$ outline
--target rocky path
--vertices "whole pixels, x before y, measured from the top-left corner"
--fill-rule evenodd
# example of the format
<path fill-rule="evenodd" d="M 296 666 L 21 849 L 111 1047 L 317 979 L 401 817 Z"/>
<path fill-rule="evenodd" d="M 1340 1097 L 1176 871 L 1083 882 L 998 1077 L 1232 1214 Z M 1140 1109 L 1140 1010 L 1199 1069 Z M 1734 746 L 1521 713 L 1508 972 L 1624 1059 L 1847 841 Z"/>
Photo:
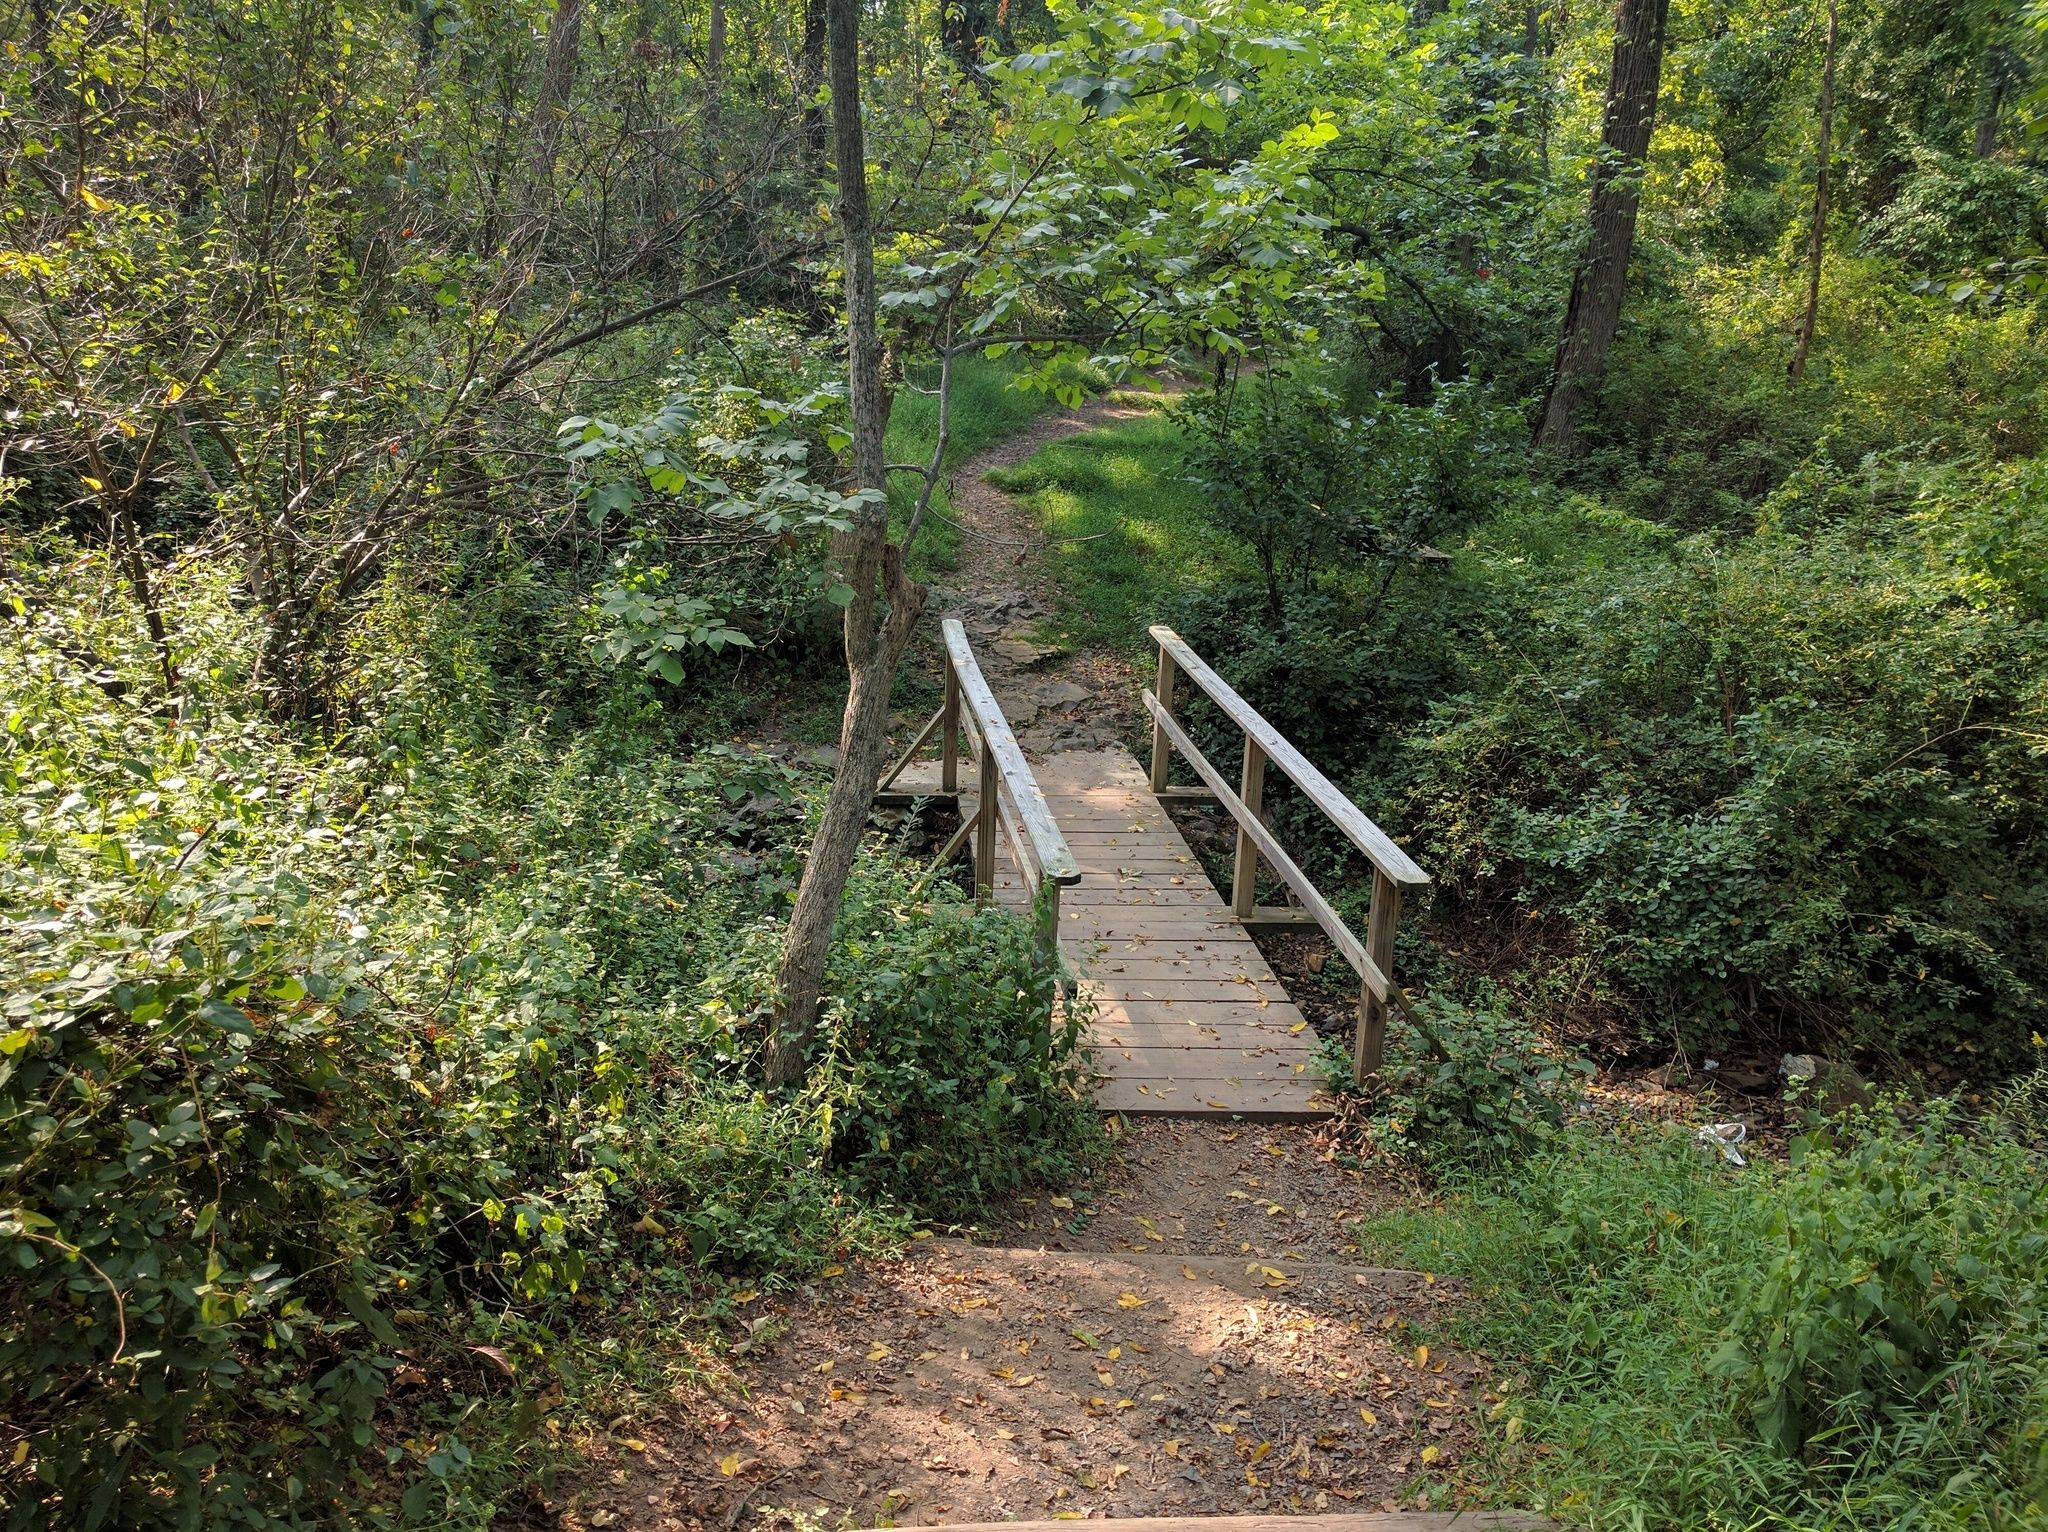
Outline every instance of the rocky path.
<path fill-rule="evenodd" d="M 659 1532 L 764 1532 L 1096 1518 L 1403 1513 L 1402 1529 L 1437 1528 L 1468 1497 L 1458 1482 L 1484 1412 L 1499 1402 L 1484 1358 L 1447 1352 L 1430 1337 L 1461 1294 L 1429 1273 L 1387 1271 L 1359 1264 L 1357 1221 L 1400 1200 L 1403 1189 L 1339 1160 L 1322 1125 L 1113 1118 L 1117 1161 L 1083 1184 L 1021 1197 L 977 1229 L 918 1240 L 901 1260 L 856 1265 L 794 1292 L 750 1301 L 746 1350 L 716 1382 L 655 1403 L 584 1444 L 588 1464 L 551 1507 L 557 1526 Z M 1059 651 L 1037 637 L 1056 605 L 1035 555 L 1044 541 L 1021 506 L 982 477 L 1059 438 L 1129 417 L 1134 406 L 1104 400 L 1039 422 L 958 470 L 952 506 L 965 530 L 958 565 L 935 594 L 934 610 L 964 620 L 990 682 L 1029 753 L 1102 748 L 1132 733 L 1138 677 L 1116 656 Z"/>

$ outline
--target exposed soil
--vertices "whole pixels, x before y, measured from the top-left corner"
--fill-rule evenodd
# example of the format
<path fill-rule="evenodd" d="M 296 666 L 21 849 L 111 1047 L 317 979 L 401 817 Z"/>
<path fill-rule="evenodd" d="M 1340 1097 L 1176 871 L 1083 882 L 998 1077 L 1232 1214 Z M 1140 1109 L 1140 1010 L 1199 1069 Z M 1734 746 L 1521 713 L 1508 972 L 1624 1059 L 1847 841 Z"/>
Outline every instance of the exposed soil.
<path fill-rule="evenodd" d="M 960 466 L 951 480 L 952 514 L 962 532 L 955 568 L 935 583 L 930 605 L 933 614 L 961 619 L 984 674 L 1027 754 L 1035 760 L 1058 750 L 1102 748 L 1119 742 L 1131 730 L 1140 682 L 1127 660 L 1104 652 L 1068 650 L 1040 638 L 1043 626 L 1057 609 L 1057 597 L 1039 556 L 1047 545 L 1043 530 L 1014 498 L 987 480 L 988 473 L 1021 463 L 1053 441 L 1143 415 L 1144 407 L 1105 397 L 1076 409 L 1039 415 L 1027 428 Z"/>
<path fill-rule="evenodd" d="M 1314 1127 L 1150 1120 L 1131 1127 L 1121 1162 L 1097 1186 L 1021 1200 L 980 1245 L 934 1238 L 896 1262 L 870 1264 L 762 1308 L 752 1357 L 720 1384 L 586 1443 L 591 1470 L 555 1509 L 558 1526 L 691 1532 L 783 1527 L 802 1514 L 828 1525 L 928 1525 L 1016 1518 L 1451 1508 L 1492 1370 L 1484 1358 L 1434 1349 L 1424 1339 L 1461 1295 L 1449 1280 L 1355 1265 L 1347 1225 L 1390 1200 L 1390 1188 L 1333 1162 Z"/>
<path fill-rule="evenodd" d="M 1402 1189 L 1339 1161 L 1319 1126 L 1141 1119 L 1120 1124 L 1120 1155 L 1087 1184 L 1018 1199 L 975 1233 L 979 1242 L 920 1241 L 903 1260 L 865 1264 L 788 1295 L 756 1301 L 745 1352 L 715 1387 L 681 1394 L 582 1443 L 587 1465 L 548 1506 L 557 1527 L 716 1532 L 795 1525 L 926 1525 L 1034 1517 L 1450 1508 L 1491 1372 L 1484 1358 L 1445 1353 L 1422 1340 L 1459 1296 L 1449 1281 L 1357 1265 L 1353 1223 L 1400 1200 Z M 982 476 L 1059 438 L 1135 414 L 1130 405 L 1104 401 L 1045 418 L 958 470 L 952 504 L 964 531 L 958 567 L 935 595 L 934 610 L 963 619 L 991 685 L 1030 754 L 1105 747 L 1129 734 L 1139 680 L 1117 656 L 1066 652 L 1039 639 L 1056 606 L 1034 555 L 1044 541 L 1026 513 Z"/>

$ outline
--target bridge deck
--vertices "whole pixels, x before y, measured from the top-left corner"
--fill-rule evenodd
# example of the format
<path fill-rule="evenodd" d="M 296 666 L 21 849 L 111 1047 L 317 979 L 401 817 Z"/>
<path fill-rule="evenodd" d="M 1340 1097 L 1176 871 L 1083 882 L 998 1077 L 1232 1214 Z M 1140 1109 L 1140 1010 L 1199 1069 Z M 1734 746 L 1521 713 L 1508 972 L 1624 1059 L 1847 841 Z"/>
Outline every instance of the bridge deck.
<path fill-rule="evenodd" d="M 1098 1069 L 1097 1098 L 1104 1110 L 1184 1116 L 1235 1114 L 1268 1119 L 1324 1116 L 1330 1108 L 1312 1061 L 1317 1038 L 1153 794 L 1145 771 L 1123 750 L 1053 754 L 1035 772 L 1061 831 L 1082 869 L 1081 883 L 1062 891 L 1061 949 L 1082 977 L 1081 997 L 1092 1008 L 1091 1039 Z M 1006 855 L 995 877 L 998 898 L 1021 905 L 1029 896 Z"/>

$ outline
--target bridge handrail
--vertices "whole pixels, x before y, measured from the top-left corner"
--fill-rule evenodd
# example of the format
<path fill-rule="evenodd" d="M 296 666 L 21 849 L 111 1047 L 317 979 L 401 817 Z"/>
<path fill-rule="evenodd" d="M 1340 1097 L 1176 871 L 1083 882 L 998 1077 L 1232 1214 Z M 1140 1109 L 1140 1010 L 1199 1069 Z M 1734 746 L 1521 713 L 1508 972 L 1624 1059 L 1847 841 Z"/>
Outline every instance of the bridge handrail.
<path fill-rule="evenodd" d="M 960 738 L 964 728 L 977 760 L 980 780 L 976 814 L 965 821 L 938 854 L 926 880 L 955 856 L 971 833 L 976 837 L 974 864 L 977 895 L 986 898 L 993 890 L 996 830 L 1001 826 L 1013 857 L 1036 895 L 1045 895 L 1043 938 L 1053 940 L 1057 929 L 1060 888 L 1078 883 L 1082 873 L 1055 821 L 1040 786 L 978 664 L 962 622 L 949 617 L 941 623 L 945 651 L 944 700 L 877 785 L 877 796 L 903 797 L 888 791 L 937 731 L 940 737 L 941 785 L 937 796 L 959 799 Z"/>
<path fill-rule="evenodd" d="M 1392 978 L 1394 935 L 1405 891 L 1427 887 L 1429 876 L 1279 732 L 1166 626 L 1148 629 L 1158 651 L 1157 687 L 1142 694 L 1154 726 L 1150 786 L 1162 799 L 1187 793 L 1168 786 L 1171 751 L 1178 750 L 1238 826 L 1232 893 L 1233 914 L 1243 925 L 1302 924 L 1298 911 L 1257 907 L 1255 900 L 1256 861 L 1262 855 L 1361 979 L 1359 1022 L 1354 1048 L 1354 1074 L 1362 1079 L 1376 1072 L 1382 1061 L 1386 1018 L 1389 1008 L 1407 1009 L 1407 1000 Z M 1374 872 L 1365 941 L 1355 936 L 1259 817 L 1265 770 L 1268 763 L 1280 768 L 1368 859 Z M 1184 674 L 1243 734 L 1242 767 L 1237 791 L 1202 753 L 1172 713 L 1177 679 Z"/>
<path fill-rule="evenodd" d="M 948 660 L 949 700 L 973 732 L 977 755 L 982 759 L 984 797 L 996 800 L 1003 825 L 1020 865 L 1032 871 L 1033 881 L 1067 887 L 1079 882 L 1081 873 L 1026 758 L 981 671 L 961 621 L 949 617 L 941 623 Z M 994 792 L 989 792 L 992 767 Z"/>

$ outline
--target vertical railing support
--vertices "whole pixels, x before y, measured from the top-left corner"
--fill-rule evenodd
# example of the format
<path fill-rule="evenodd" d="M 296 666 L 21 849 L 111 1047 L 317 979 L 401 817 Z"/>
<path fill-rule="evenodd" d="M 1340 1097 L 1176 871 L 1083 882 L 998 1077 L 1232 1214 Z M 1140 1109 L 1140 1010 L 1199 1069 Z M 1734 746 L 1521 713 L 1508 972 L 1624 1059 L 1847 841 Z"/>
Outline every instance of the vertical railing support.
<path fill-rule="evenodd" d="M 948 795 L 958 795 L 959 724 L 960 692 L 958 675 L 949 654 L 944 664 L 943 683 L 944 690 L 941 729 L 941 791 Z"/>
<path fill-rule="evenodd" d="M 1402 902 L 1402 887 L 1376 867 L 1374 872 L 1365 946 L 1367 956 L 1390 987 L 1393 983 L 1394 939 Z M 1358 1029 L 1353 1058 L 1353 1077 L 1361 1082 L 1378 1074 L 1383 1061 L 1388 1004 L 1372 993 L 1369 983 L 1361 989 Z"/>
<path fill-rule="evenodd" d="M 1232 905 L 1235 916 L 1241 920 L 1254 914 L 1258 860 L 1256 847 L 1249 833 L 1241 826 L 1237 829 L 1232 887 Z M 1239 797 L 1254 816 L 1261 810 L 1266 754 L 1247 732 L 1244 741 Z"/>
<path fill-rule="evenodd" d="M 998 772 L 994 754 L 984 733 L 979 752 L 979 795 L 975 841 L 974 879 L 978 899 L 988 899 L 993 890 L 997 813 Z"/>
<path fill-rule="evenodd" d="M 1151 790 L 1156 794 L 1163 792 L 1168 785 L 1171 756 L 1171 743 L 1162 724 L 1154 721 L 1151 766 Z M 1158 666 L 1154 693 L 1161 707 L 1170 713 L 1172 709 L 1178 671 L 1175 659 L 1163 644 L 1158 648 Z"/>

